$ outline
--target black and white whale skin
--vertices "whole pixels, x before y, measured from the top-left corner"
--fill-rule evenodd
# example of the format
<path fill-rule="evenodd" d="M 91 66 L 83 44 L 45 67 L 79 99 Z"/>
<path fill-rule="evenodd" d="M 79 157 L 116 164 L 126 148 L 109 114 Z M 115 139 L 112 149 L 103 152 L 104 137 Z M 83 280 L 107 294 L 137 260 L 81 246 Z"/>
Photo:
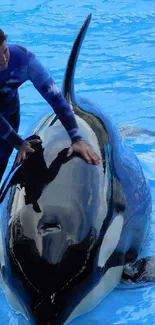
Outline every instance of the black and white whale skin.
<path fill-rule="evenodd" d="M 61 325 L 94 308 L 120 281 L 122 277 L 124 266 L 134 264 L 137 260 L 149 230 L 151 211 L 151 196 L 148 184 L 138 160 L 130 148 L 125 145 L 115 124 L 108 116 L 104 109 L 100 110 L 96 105 L 77 98 L 74 92 L 74 72 L 81 45 L 91 18 L 90 14 L 81 28 L 73 47 L 68 63 L 64 79 L 62 92 L 74 110 L 81 133 L 86 141 L 100 157 L 101 161 L 99 165 L 90 165 L 79 156 L 74 154 L 69 159 L 66 154 L 71 142 L 67 132 L 53 113 L 44 116 L 32 132 L 31 138 L 40 138 L 43 142 L 34 146 L 35 152 L 17 168 L 14 164 L 12 169 L 1 188 L 1 250 L 0 254 L 1 274 L 1 282 L 5 293 L 11 305 L 22 312 L 28 319 L 31 325 Z"/>

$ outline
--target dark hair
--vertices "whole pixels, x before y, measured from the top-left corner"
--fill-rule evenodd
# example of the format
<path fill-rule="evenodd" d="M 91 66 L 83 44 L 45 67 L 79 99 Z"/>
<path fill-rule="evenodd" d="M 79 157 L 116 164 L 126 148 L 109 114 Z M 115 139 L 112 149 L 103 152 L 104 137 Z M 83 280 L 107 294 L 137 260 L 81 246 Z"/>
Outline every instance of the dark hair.
<path fill-rule="evenodd" d="M 3 42 L 4 41 L 5 41 L 7 37 L 7 34 L 6 36 L 2 29 L 0 29 L 0 46 Z"/>

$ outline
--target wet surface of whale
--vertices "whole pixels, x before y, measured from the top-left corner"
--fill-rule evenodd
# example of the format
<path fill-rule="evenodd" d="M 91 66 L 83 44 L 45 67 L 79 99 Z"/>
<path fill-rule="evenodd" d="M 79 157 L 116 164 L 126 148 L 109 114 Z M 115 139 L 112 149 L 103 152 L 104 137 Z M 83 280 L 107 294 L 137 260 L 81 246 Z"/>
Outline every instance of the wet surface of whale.
<path fill-rule="evenodd" d="M 42 144 L 35 145 L 35 152 L 21 165 L 17 168 L 13 168 L 1 188 L 1 250 L 0 257 L 2 286 L 11 304 L 28 318 L 31 325 L 60 325 L 67 323 L 78 315 L 86 312 L 92 309 L 120 282 L 124 268 L 127 264 L 131 265 L 135 263 L 143 246 L 149 230 L 151 211 L 151 196 L 148 184 L 138 160 L 130 148 L 125 145 L 115 124 L 108 116 L 104 110 L 99 108 L 85 100 L 77 99 L 74 93 L 74 73 L 79 51 L 92 15 L 88 15 L 76 39 L 68 62 L 62 90 L 64 95 L 74 110 L 80 130 L 85 140 L 96 152 L 102 159 L 98 166 L 87 164 L 80 156 L 74 155 L 70 159 L 66 157 L 67 149 L 70 145 L 70 140 L 67 133 L 56 116 L 52 113 L 44 117 L 35 128 L 31 138 L 41 138 Z"/>

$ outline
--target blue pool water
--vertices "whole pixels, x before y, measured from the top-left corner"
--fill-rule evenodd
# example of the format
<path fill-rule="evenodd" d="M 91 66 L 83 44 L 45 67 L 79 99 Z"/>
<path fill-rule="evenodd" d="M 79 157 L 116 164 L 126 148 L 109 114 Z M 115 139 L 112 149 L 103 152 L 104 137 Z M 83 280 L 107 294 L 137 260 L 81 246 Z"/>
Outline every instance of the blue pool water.
<path fill-rule="evenodd" d="M 109 113 L 119 126 L 143 127 L 155 132 L 155 2 L 147 0 L 83 0 L 65 0 L 54 1 L 50 0 L 0 0 L 0 26 L 9 36 L 9 41 L 18 43 L 28 47 L 31 51 L 35 52 L 42 62 L 51 72 L 61 88 L 63 75 L 70 50 L 76 35 L 85 17 L 91 12 L 93 16 L 79 59 L 76 71 L 76 92 L 100 104 L 105 111 Z M 155 287 L 152 283 L 137 288 L 133 285 L 127 288 L 118 287 L 93 311 L 72 321 L 71 325 L 119 325 L 123 324 L 136 325 L 144 324 L 155 325 Z M 129 137 L 125 141 L 129 143 L 140 160 L 150 184 L 153 201 L 153 211 L 151 228 L 149 237 L 142 255 L 155 255 L 155 137 L 144 135 L 138 135 L 134 137 Z M 32 121 L 46 110 L 51 110 L 29 81 L 20 88 L 21 108 L 21 123 L 20 132 L 23 136 Z M 0 325 L 28 325 L 28 321 L 9 307 L 3 293 L 0 288 Z"/>

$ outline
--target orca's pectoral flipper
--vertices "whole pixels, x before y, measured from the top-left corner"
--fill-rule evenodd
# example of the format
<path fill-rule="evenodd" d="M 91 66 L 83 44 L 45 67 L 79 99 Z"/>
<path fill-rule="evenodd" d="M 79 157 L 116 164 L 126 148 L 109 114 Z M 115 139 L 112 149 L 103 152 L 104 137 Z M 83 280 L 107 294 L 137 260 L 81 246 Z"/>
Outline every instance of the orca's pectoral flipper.
<path fill-rule="evenodd" d="M 155 258 L 153 257 L 146 257 L 148 258 L 143 258 L 137 261 L 132 265 L 131 264 L 127 264 L 125 265 L 122 277 L 123 280 L 130 280 L 134 282 L 154 282 L 155 280 Z"/>

